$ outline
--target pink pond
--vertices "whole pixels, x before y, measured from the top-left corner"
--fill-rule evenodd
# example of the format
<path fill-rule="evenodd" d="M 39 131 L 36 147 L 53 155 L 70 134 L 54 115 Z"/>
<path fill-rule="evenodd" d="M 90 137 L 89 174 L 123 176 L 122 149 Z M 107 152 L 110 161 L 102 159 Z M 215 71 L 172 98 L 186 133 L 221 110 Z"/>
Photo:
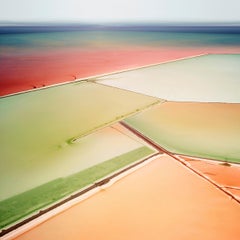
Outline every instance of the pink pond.
<path fill-rule="evenodd" d="M 33 89 L 64 82 L 95 75 L 109 73 L 113 71 L 118 71 L 150 64 L 159 63 L 187 57 L 197 55 L 208 52 L 226 52 L 226 50 L 219 48 L 210 49 L 208 48 L 172 48 L 168 47 L 160 48 L 137 47 L 131 48 L 117 48 L 85 50 L 81 48 L 80 50 L 76 48 L 57 50 L 49 52 L 44 51 L 44 52 L 39 51 L 23 54 L 11 54 L 4 56 L 3 62 L 0 71 L 1 78 L 0 81 L 0 94 L 1 96 L 22 91 Z M 236 52 L 236 49 L 232 48 L 228 48 L 227 52 Z"/>

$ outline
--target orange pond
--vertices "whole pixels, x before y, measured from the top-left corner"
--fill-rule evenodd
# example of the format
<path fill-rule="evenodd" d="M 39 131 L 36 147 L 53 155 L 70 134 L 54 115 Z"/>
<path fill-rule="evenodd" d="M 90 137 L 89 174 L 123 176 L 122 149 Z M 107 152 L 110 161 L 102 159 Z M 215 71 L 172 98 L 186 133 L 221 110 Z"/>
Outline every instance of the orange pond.
<path fill-rule="evenodd" d="M 212 180 L 221 187 L 225 189 L 229 192 L 234 196 L 240 200 L 240 164 L 238 164 L 224 165 L 223 162 L 205 160 L 201 160 L 196 158 L 190 157 L 181 156 L 179 157 L 185 160 L 190 164 L 191 168 L 195 169 Z"/>
<path fill-rule="evenodd" d="M 240 205 L 216 187 L 194 173 L 169 156 L 163 155 L 145 166 L 120 180 L 110 187 L 103 190 L 84 201 L 59 214 L 15 239 L 19 240 L 28 239 L 40 240 L 65 239 L 72 240 L 76 239 L 93 240 L 99 239 L 110 240 L 135 239 L 139 240 L 143 239 L 190 240 L 211 240 L 215 239 L 222 240 L 235 240 L 239 239 L 240 233 L 239 223 L 240 215 Z"/>

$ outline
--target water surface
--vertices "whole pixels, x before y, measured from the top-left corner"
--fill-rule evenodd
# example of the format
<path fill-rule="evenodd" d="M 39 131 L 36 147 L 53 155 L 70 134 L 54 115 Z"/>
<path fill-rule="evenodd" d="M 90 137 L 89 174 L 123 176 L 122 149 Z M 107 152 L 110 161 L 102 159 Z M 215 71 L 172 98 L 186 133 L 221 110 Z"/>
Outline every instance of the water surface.
<path fill-rule="evenodd" d="M 240 37 L 239 28 L 214 28 L 204 29 L 191 27 L 191 28 L 172 27 L 168 28 L 153 26 L 132 27 L 102 26 L 95 27 L 91 26 L 78 27 L 64 26 L 19 26 L 15 27 L 0 27 L 0 94 L 3 95 L 29 89 L 38 88 L 56 83 L 74 80 L 76 78 L 85 77 L 149 64 L 156 63 L 203 53 L 233 53 L 240 52 Z"/>

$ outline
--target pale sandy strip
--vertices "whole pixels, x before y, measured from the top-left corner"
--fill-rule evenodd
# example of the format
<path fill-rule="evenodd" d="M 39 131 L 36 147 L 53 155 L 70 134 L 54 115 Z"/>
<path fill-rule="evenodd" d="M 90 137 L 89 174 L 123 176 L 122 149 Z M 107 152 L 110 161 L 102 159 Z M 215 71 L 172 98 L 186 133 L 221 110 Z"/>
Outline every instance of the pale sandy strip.
<path fill-rule="evenodd" d="M 226 162 L 222 160 L 217 160 L 205 158 L 191 156 L 174 154 L 176 156 L 182 161 L 188 165 L 189 163 L 188 161 L 183 159 L 183 157 L 189 158 L 189 159 L 193 160 L 197 160 L 205 162 L 211 163 L 215 165 L 220 165 Z M 240 163 L 228 162 L 226 163 L 229 163 L 231 166 L 238 167 L 240 168 Z"/>
<path fill-rule="evenodd" d="M 236 190 L 240 190 L 240 187 L 230 186 L 226 186 L 226 185 L 223 187 L 230 189 Z"/>
<path fill-rule="evenodd" d="M 109 187 L 121 179 L 132 173 L 150 163 L 154 160 L 158 158 L 164 154 L 159 154 L 155 156 L 154 156 L 132 168 L 124 172 L 113 178 L 107 183 L 101 186 L 97 187 L 78 197 L 48 212 L 28 223 L 9 233 L 0 238 L 2 240 L 11 240 L 35 227 L 40 224 L 68 209 L 77 204 L 89 198 L 100 191 L 105 189 Z M 106 178 L 115 173 L 111 173 L 110 175 L 103 177 Z M 134 164 L 138 162 L 143 160 L 144 159 L 140 159 L 139 161 L 134 162 Z M 100 181 L 99 179 L 97 182 Z M 119 171 L 122 169 L 118 170 Z"/>
<path fill-rule="evenodd" d="M 150 64 L 138 67 L 126 69 L 118 71 L 112 72 L 105 74 L 98 75 L 91 77 L 87 78 L 90 79 L 95 78 L 99 78 L 111 75 L 122 73 L 126 72 L 131 71 L 142 69 L 150 67 L 152 67 L 168 63 L 184 60 L 198 57 L 210 54 L 208 53 L 203 53 L 201 54 L 195 55 L 179 58 L 166 61 Z M 100 79 L 96 81 L 101 81 L 101 79 Z M 75 80 L 77 81 L 81 80 L 80 78 L 79 80 Z M 82 80 L 84 80 L 83 78 Z"/>
<path fill-rule="evenodd" d="M 139 109 L 140 110 L 130 112 L 119 118 L 118 119 L 112 120 L 108 122 L 95 127 L 95 128 L 86 132 L 85 132 L 78 136 L 74 137 L 71 141 L 71 143 L 73 143 L 77 141 L 81 138 L 86 136 L 90 134 L 92 134 L 97 131 L 100 130 L 104 129 L 106 127 L 111 126 L 111 125 L 121 121 L 125 119 L 125 118 L 132 117 L 130 116 L 137 114 L 135 113 L 144 112 L 142 111 L 147 110 L 154 106 L 159 104 L 164 103 L 164 101 L 158 100 L 156 98 L 156 101 L 150 104 Z"/>
<path fill-rule="evenodd" d="M 189 59 L 206 55 L 210 54 L 208 53 L 201 53 L 203 54 L 194 55 L 185 57 L 161 62 L 147 65 L 142 66 L 134 68 L 130 68 L 118 71 L 115 71 L 103 74 L 90 76 L 88 77 L 80 78 L 73 80 L 68 81 L 60 83 L 54 84 L 47 86 L 39 88 L 22 91 L 10 94 L 5 94 L 7 95 L 0 96 L 0 99 L 3 98 L 21 94 L 26 93 L 37 91 L 49 88 L 54 87 L 60 86 L 72 83 L 75 83 L 83 81 L 94 80 L 97 78 L 99 78 L 115 74 L 117 74 L 130 71 L 146 68 L 156 66 L 163 64 L 174 62 L 182 60 Z"/>

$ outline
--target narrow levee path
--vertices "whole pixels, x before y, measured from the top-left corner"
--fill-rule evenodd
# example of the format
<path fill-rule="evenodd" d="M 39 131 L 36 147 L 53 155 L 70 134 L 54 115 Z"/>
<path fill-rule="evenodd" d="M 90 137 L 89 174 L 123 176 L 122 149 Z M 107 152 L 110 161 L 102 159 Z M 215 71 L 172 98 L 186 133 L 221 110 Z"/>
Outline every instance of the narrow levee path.
<path fill-rule="evenodd" d="M 220 191 L 213 185 L 201 178 L 167 154 L 161 154 L 149 163 L 116 182 L 110 187 L 104 188 L 84 201 L 79 203 L 51 218 L 14 239 L 21 240 L 27 240 L 31 239 L 38 240 L 50 240 L 54 239 L 69 240 L 81 239 L 92 240 L 98 239 L 113 240 L 132 239 L 145 240 L 151 239 L 186 240 L 210 240 L 214 239 L 223 240 L 229 239 L 233 240 L 237 240 L 240 233 L 239 224 L 240 210 L 240 206 L 236 201 L 232 201 L 227 195 Z"/>
<path fill-rule="evenodd" d="M 217 188 L 222 191 L 233 199 L 237 202 L 240 203 L 240 200 L 230 192 L 224 189 L 221 185 L 214 181 L 195 169 L 189 164 L 181 158 L 172 153 L 161 147 L 155 142 L 138 131 L 137 130 L 126 123 L 122 121 L 120 123 L 126 128 L 130 131 L 131 131 L 135 134 L 140 138 L 141 138 L 160 152 L 164 153 L 170 156 L 174 159 L 176 160 L 192 171 L 199 176 L 212 184 Z"/>

